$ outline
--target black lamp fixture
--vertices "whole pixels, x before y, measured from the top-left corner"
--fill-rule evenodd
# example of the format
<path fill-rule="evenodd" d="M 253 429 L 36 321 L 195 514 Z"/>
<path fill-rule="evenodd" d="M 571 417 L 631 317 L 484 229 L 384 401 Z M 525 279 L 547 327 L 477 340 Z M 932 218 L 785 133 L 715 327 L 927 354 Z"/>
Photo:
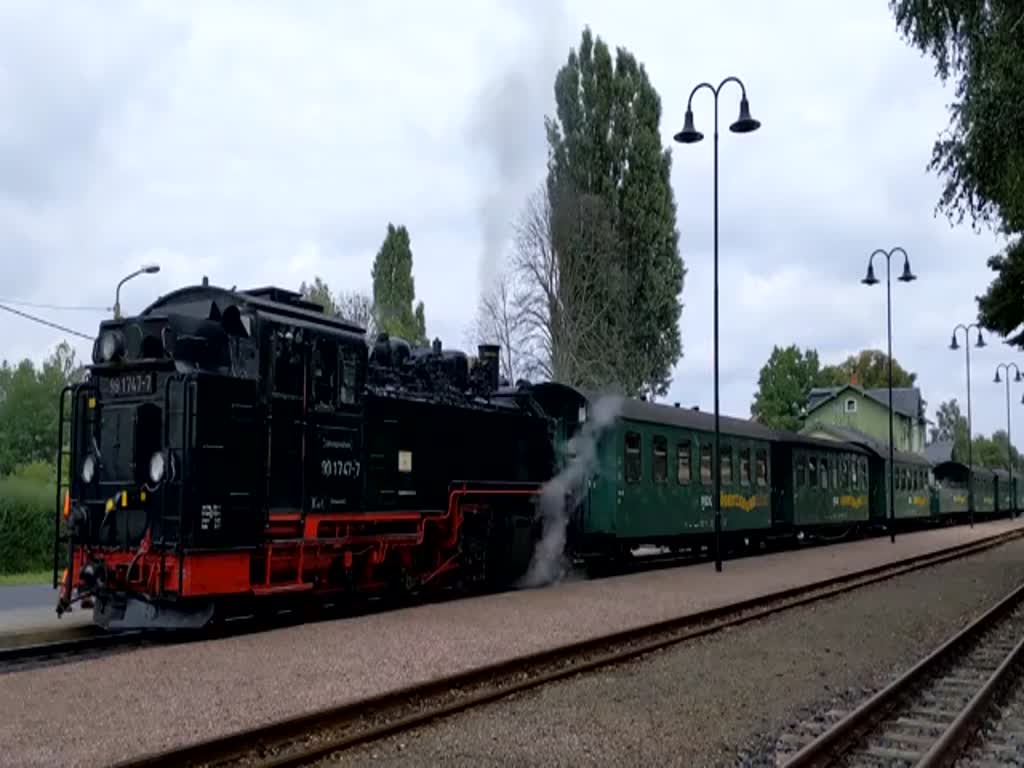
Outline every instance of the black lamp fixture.
<path fill-rule="evenodd" d="M 721 542 L 721 492 L 719 374 L 719 279 L 718 275 L 719 251 L 718 196 L 719 95 L 726 84 L 731 82 L 739 86 L 741 93 L 739 116 L 729 127 L 731 132 L 741 134 L 754 132 L 762 125 L 751 116 L 745 86 L 740 79 L 734 76 L 727 76 L 716 87 L 707 82 L 703 82 L 694 87 L 689 96 L 682 130 L 674 135 L 674 140 L 683 144 L 699 143 L 705 135 L 696 129 L 692 108 L 693 97 L 701 89 L 710 89 L 714 98 L 714 145 L 713 154 L 714 268 L 713 313 L 714 361 L 713 365 L 714 395 L 714 457 L 712 466 L 713 478 L 713 502 L 715 545 L 715 571 L 722 571 Z"/>
<path fill-rule="evenodd" d="M 957 332 L 963 330 L 965 338 L 965 356 L 967 383 L 968 429 L 968 504 L 969 526 L 973 527 L 975 505 L 974 500 L 973 465 L 973 441 L 971 383 L 970 342 L 969 334 L 971 329 L 977 329 L 977 336 L 975 345 L 978 349 L 987 346 L 982 334 L 980 325 L 976 323 L 965 324 L 958 324 L 954 327 L 949 348 L 954 351 L 959 349 L 957 337 Z"/>
<path fill-rule="evenodd" d="M 886 260 L 887 290 L 887 331 L 888 353 L 888 390 L 889 452 L 889 502 L 890 534 L 891 542 L 895 542 L 895 481 L 894 452 L 893 397 L 892 331 L 891 294 L 891 259 L 894 254 L 901 253 L 904 257 L 903 271 L 898 280 L 907 283 L 917 279 L 910 269 L 908 253 L 901 247 L 897 246 L 888 251 L 877 248 L 870 256 L 865 277 L 861 281 L 864 285 L 872 286 L 879 283 L 873 268 L 873 260 L 876 255 L 884 256 Z"/>

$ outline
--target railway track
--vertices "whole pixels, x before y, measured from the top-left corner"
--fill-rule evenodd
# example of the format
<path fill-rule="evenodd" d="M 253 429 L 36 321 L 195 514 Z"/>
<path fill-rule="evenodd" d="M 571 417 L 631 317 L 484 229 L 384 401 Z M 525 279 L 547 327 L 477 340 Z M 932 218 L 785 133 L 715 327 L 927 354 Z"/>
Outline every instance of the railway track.
<path fill-rule="evenodd" d="M 71 636 L 46 642 L 26 644 L 0 648 L 0 675 L 17 671 L 22 671 L 50 665 L 94 658 L 114 652 L 119 649 L 126 650 L 140 646 L 146 642 L 141 632 L 127 632 L 115 634 L 105 634 L 97 631 L 80 634 L 69 633 Z"/>
<path fill-rule="evenodd" d="M 852 574 L 680 618 L 668 620 L 491 665 L 456 675 L 305 715 L 123 762 L 118 768 L 209 765 L 278 768 L 308 765 L 357 745 L 383 738 L 535 687 L 622 662 L 689 640 L 767 617 L 779 612 L 820 601 L 907 573 L 983 551 L 1021 536 L 1023 531 L 1013 531 L 987 540 Z"/>
<path fill-rule="evenodd" d="M 787 734 L 776 761 L 787 768 L 805 768 L 809 766 L 914 766 L 918 768 L 952 765 L 1024 765 L 1024 691 L 1019 684 L 1020 663 L 1024 658 L 1024 585 L 1020 586 L 885 688 L 848 713 L 831 713 L 803 727 L 805 735 Z M 785 745 L 801 745 L 796 751 L 788 753 Z M 1000 704 L 1000 697 L 1009 691 L 1010 697 Z M 980 739 L 976 745 L 969 744 L 977 735 Z M 985 732 L 986 724 L 996 724 Z"/>

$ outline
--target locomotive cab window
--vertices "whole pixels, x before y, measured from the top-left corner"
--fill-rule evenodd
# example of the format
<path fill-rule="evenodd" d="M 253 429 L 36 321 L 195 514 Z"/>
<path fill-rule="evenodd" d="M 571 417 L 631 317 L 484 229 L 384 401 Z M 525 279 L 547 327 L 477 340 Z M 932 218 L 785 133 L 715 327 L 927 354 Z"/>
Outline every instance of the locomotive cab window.
<path fill-rule="evenodd" d="M 692 467 L 691 462 L 691 446 L 689 442 L 677 444 L 677 482 L 681 485 L 689 484 L 691 480 Z"/>
<path fill-rule="evenodd" d="M 639 433 L 631 432 L 627 432 L 625 436 L 625 479 L 627 483 L 639 483 L 642 472 L 641 445 L 641 437 Z"/>
<path fill-rule="evenodd" d="M 667 439 L 661 435 L 655 435 L 652 440 L 653 453 L 652 470 L 652 478 L 654 482 L 659 484 L 667 482 L 668 470 L 668 462 Z"/>
<path fill-rule="evenodd" d="M 339 353 L 337 343 L 329 338 L 318 338 L 315 343 L 312 362 L 313 403 L 315 407 L 326 408 L 333 408 L 335 403 L 338 389 Z"/>

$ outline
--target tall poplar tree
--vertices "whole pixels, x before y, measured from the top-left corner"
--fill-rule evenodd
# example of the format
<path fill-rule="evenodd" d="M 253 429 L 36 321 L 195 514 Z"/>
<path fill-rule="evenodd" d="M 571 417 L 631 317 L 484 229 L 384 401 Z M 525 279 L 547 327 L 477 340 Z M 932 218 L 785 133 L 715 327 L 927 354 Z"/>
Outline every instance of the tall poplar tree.
<path fill-rule="evenodd" d="M 604 278 L 599 291 L 589 290 L 588 295 L 601 297 L 590 302 L 591 323 L 605 327 L 610 359 L 601 361 L 602 370 L 614 370 L 617 382 L 630 394 L 662 395 L 667 392 L 673 367 L 683 354 L 678 324 L 685 270 L 678 249 L 675 200 L 670 184 L 671 154 L 662 145 L 660 135 L 661 102 L 642 64 L 625 48 L 617 48 L 614 59 L 606 43 L 584 28 L 578 51 L 573 50 L 555 78 L 556 117 L 546 119 L 549 148 L 547 187 L 552 211 L 552 239 L 559 261 L 584 262 L 593 257 Z M 593 243 L 594 226 L 583 227 L 584 214 L 591 218 L 597 210 L 607 219 L 607 243 Z M 591 279 L 582 269 L 561 269 L 563 284 L 575 275 Z M 597 251 L 607 251 L 611 260 L 596 257 Z M 567 294 L 573 293 L 573 285 L 561 286 Z"/>
<path fill-rule="evenodd" d="M 421 300 L 414 307 L 415 293 L 412 265 L 413 260 L 409 233 L 404 225 L 396 227 L 389 222 L 386 236 L 375 258 L 372 269 L 374 305 L 378 329 L 394 336 L 399 336 L 413 343 L 426 343 L 424 304 Z"/>

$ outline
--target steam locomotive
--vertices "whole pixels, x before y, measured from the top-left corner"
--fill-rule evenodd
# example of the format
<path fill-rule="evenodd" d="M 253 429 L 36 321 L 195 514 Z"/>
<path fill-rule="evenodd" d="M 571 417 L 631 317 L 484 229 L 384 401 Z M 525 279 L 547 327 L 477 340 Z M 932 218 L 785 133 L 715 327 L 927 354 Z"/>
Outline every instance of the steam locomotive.
<path fill-rule="evenodd" d="M 226 614 L 346 593 L 405 592 L 456 582 L 459 586 L 507 584 L 526 570 L 538 532 L 534 503 L 541 485 L 559 469 L 550 420 L 526 388 L 499 387 L 499 347 L 481 344 L 474 366 L 464 352 L 443 349 L 438 339 L 427 349 L 382 334 L 369 346 L 364 329 L 331 315 L 296 293 L 272 287 L 237 292 L 216 287 L 204 282 L 163 296 L 136 317 L 101 323 L 86 381 L 62 392 L 60 407 L 59 508 L 54 557 L 55 587 L 59 559 L 67 564 L 60 581 L 58 615 L 78 599 L 93 606 L 95 622 L 103 627 L 196 628 Z"/>
<path fill-rule="evenodd" d="M 553 382 L 500 382 L 498 346 L 480 345 L 475 360 L 436 341 L 424 348 L 381 334 L 370 344 L 363 328 L 330 315 L 292 291 L 272 287 L 241 291 L 212 286 L 206 281 L 163 296 L 135 317 L 101 322 L 86 380 L 61 392 L 54 572 L 59 615 L 76 603 L 93 608 L 94 622 L 106 628 L 200 628 L 219 618 L 365 595 L 422 593 L 433 589 L 499 589 L 530 581 L 540 555 L 601 565 L 624 559 L 639 544 L 691 551 L 714 544 L 713 472 L 719 472 L 722 541 L 727 548 L 760 546 L 776 540 L 831 539 L 903 525 L 947 523 L 972 512 L 977 518 L 1013 513 L 1024 501 L 1021 486 L 1001 472 L 897 452 L 890 467 L 887 449 L 852 433 L 833 440 L 774 430 L 753 422 L 722 416 L 720 454 L 713 457 L 713 414 L 630 399 L 602 397 Z M 897 488 L 890 505 L 889 475 Z"/>

